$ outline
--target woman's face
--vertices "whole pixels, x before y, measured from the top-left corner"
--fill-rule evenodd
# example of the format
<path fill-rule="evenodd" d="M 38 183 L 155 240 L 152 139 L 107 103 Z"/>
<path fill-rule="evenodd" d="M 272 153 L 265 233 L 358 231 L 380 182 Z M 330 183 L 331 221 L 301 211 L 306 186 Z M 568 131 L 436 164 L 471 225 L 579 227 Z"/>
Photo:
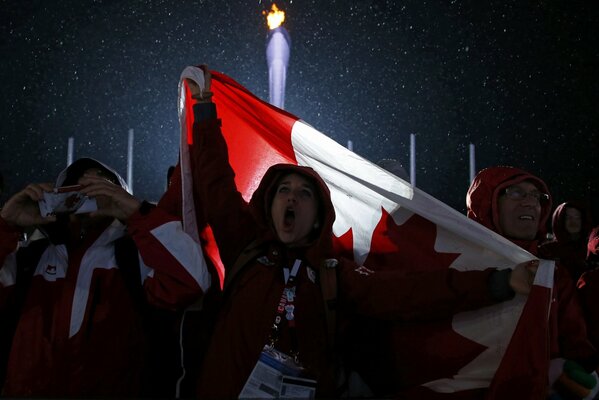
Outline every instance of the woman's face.
<path fill-rule="evenodd" d="M 567 207 L 565 213 L 565 228 L 568 233 L 572 235 L 576 235 L 580 233 L 582 228 L 582 217 L 581 213 L 578 209 L 571 207 Z"/>
<path fill-rule="evenodd" d="M 308 179 L 299 174 L 292 173 L 283 177 L 277 185 L 271 207 L 271 216 L 275 230 L 280 240 L 285 244 L 291 246 L 300 246 L 308 243 L 312 230 L 317 228 L 318 220 L 318 201 L 316 188 Z"/>

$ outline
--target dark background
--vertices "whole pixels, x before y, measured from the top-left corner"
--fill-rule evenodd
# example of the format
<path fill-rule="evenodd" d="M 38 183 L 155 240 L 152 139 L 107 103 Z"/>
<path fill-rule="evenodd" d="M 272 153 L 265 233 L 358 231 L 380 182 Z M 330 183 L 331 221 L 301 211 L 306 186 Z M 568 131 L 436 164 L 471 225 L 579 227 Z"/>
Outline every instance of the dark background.
<path fill-rule="evenodd" d="M 465 211 L 465 193 L 469 184 L 468 143 L 476 144 L 477 169 L 495 165 L 512 165 L 529 170 L 547 181 L 556 204 L 575 197 L 589 202 L 599 223 L 599 178 L 595 167 L 599 145 L 599 2 L 517 1 L 384 1 L 380 0 L 336 1 L 288 0 L 277 4 L 288 13 L 285 25 L 292 39 L 285 108 L 343 145 L 352 140 L 355 152 L 375 162 L 382 158 L 397 158 L 409 170 L 409 134 L 417 134 L 417 186 L 460 211 Z M 156 201 L 165 189 L 167 166 L 176 163 L 179 135 L 176 107 L 178 78 L 184 66 L 206 62 L 214 69 L 231 76 L 261 98 L 268 100 L 268 76 L 265 55 L 266 24 L 262 11 L 270 8 L 271 1 L 174 1 L 90 0 L 32 1 L 2 0 L 0 16 L 0 77 L 3 89 L 0 104 L 0 169 L 6 181 L 2 201 L 31 181 L 51 181 L 66 164 L 68 136 L 75 137 L 75 158 L 88 155 L 109 163 L 126 177 L 127 131 L 135 129 L 134 188 L 136 196 Z"/>

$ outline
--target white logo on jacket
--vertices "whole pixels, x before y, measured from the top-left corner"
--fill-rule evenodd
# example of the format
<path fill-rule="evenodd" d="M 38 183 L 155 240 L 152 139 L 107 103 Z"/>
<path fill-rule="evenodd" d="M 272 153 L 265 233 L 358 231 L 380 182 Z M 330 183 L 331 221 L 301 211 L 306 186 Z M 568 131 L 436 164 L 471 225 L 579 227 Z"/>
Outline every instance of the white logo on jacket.
<path fill-rule="evenodd" d="M 95 269 L 110 269 L 117 268 L 115 253 L 114 241 L 123 236 L 125 232 L 125 226 L 116 219 L 86 251 L 81 260 L 72 304 L 69 333 L 69 337 L 73 336 L 80 330 L 84 317 L 89 296 L 92 278 Z M 68 253 L 65 245 L 50 245 L 44 252 L 38 264 L 34 275 L 38 275 L 48 282 L 54 282 L 59 279 L 65 279 L 68 266 Z"/>

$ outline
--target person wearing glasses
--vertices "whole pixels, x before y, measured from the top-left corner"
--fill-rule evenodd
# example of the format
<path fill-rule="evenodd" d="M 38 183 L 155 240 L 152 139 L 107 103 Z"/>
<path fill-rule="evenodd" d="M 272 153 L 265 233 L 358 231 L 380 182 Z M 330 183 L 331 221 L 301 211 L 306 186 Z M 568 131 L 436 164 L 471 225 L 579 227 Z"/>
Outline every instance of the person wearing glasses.
<path fill-rule="evenodd" d="M 524 171 L 510 167 L 493 167 L 481 171 L 474 179 L 468 191 L 467 198 L 467 216 L 505 237 L 531 253 L 536 254 L 538 246 L 546 238 L 546 223 L 551 211 L 551 202 L 548 189 L 544 182 L 538 178 Z"/>
<path fill-rule="evenodd" d="M 546 223 L 551 213 L 551 197 L 547 186 L 543 180 L 528 172 L 514 167 L 500 166 L 485 169 L 479 172 L 472 182 L 467 193 L 467 216 L 478 222 L 535 255 L 539 256 L 539 246 L 546 236 Z M 562 398 L 586 398 L 580 394 L 590 395 L 597 387 L 597 368 L 599 364 L 599 355 L 587 336 L 587 327 L 574 284 L 565 267 L 558 261 L 556 266 L 549 321 L 550 346 L 549 355 L 551 361 L 548 382 L 550 392 Z"/>

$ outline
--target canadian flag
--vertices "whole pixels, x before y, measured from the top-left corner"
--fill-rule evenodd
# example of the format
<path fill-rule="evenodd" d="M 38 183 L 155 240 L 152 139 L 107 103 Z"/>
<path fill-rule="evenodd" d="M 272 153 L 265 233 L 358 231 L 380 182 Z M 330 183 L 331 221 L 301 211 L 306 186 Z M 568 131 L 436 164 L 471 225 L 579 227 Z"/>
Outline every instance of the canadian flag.
<path fill-rule="evenodd" d="M 373 270 L 392 268 L 454 268 L 460 270 L 482 269 L 492 267 L 503 269 L 536 257 L 394 175 L 340 145 L 295 116 L 261 100 L 228 76 L 212 71 L 212 92 L 228 147 L 230 163 L 235 171 L 237 188 L 248 202 L 267 168 L 276 163 L 292 163 L 311 167 L 319 173 L 329 187 L 336 214 L 333 230 L 337 240 L 336 245 L 340 255 L 349 257 Z M 484 390 L 488 399 L 544 399 L 546 394 L 548 364 L 547 355 L 547 324 L 553 279 L 553 264 L 542 261 L 530 296 L 517 295 L 513 300 L 474 311 L 456 314 L 450 320 L 438 322 L 431 331 L 430 325 L 412 326 L 393 350 L 399 352 L 408 378 L 421 391 L 435 397 L 449 397 L 474 390 Z M 198 236 L 194 215 L 188 145 L 192 145 L 191 127 L 193 123 L 192 100 L 184 80 L 191 79 L 203 87 L 203 73 L 198 67 L 187 67 L 181 75 L 179 95 L 179 115 L 181 127 L 181 162 L 183 189 L 184 226 L 191 236 Z M 213 251 L 207 250 L 208 257 L 217 258 Z"/>

